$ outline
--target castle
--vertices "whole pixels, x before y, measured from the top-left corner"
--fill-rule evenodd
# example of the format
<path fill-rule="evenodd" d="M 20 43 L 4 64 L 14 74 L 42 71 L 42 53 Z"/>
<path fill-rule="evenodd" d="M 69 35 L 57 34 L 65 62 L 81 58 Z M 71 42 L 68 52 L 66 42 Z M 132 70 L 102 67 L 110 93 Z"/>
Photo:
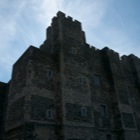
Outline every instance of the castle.
<path fill-rule="evenodd" d="M 47 37 L 43 44 L 38 48 L 31 46 L 24 53 L 13 66 L 12 77 L 8 84 L 0 82 L 0 140 L 140 140 L 140 59 L 133 55 L 119 57 L 118 53 L 106 47 L 100 50 L 90 46 L 86 43 L 84 31 L 83 33 L 80 22 L 69 17 L 66 17 L 65 14 L 59 11 L 56 17 L 53 18 L 51 26 L 47 28 Z"/>

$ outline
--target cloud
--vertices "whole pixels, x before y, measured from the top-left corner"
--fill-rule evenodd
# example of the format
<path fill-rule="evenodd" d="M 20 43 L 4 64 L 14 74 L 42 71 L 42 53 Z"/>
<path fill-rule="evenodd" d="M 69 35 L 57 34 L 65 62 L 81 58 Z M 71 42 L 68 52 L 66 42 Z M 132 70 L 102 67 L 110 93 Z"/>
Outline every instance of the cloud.
<path fill-rule="evenodd" d="M 56 12 L 60 10 L 61 11 L 79 20 L 83 23 L 85 23 L 85 25 L 89 26 L 89 25 L 93 27 L 98 25 L 101 19 L 105 13 L 105 11 L 109 2 L 109 0 L 103 0 L 105 1 L 99 0 L 85 0 L 87 1 L 81 0 L 61 0 L 50 0 L 52 1 L 44 0 L 40 1 L 42 2 L 37 2 L 34 6 L 34 10 L 35 8 L 38 12 L 37 11 L 38 20 L 39 20 L 43 23 L 47 21 L 51 21 L 51 19 L 55 14 L 56 16 Z M 38 7 L 39 5 L 39 9 Z"/>
<path fill-rule="evenodd" d="M 92 28 L 96 28 L 100 24 L 102 19 L 106 12 L 106 10 L 108 6 L 108 0 L 102 1 L 97 0 L 93 1 L 89 0 L 88 2 L 84 1 L 81 5 L 80 3 L 80 0 L 79 0 L 79 4 L 78 2 L 77 5 L 75 5 L 74 9 L 77 9 L 79 7 L 80 10 L 76 11 L 77 10 L 72 10 L 72 12 L 73 16 L 80 20 L 83 23 L 84 27 L 88 29 L 92 27 Z"/>
<path fill-rule="evenodd" d="M 134 50 L 134 46 L 136 46 L 136 42 L 131 40 L 130 39 L 129 35 L 127 34 L 126 36 L 126 32 L 122 30 L 122 29 L 115 26 L 109 26 L 106 24 L 102 24 L 101 26 L 95 29 L 95 28 L 90 30 L 90 31 L 86 32 L 88 33 L 88 41 L 89 43 L 97 48 L 101 49 L 105 47 L 106 46 L 107 46 L 120 54 L 120 56 L 124 55 L 128 55 L 132 53 L 137 54 L 138 54 L 139 51 L 137 49 L 138 53 L 134 52 L 136 48 Z"/>
<path fill-rule="evenodd" d="M 1 44 L 0 47 L 0 65 L 2 74 L 0 74 L 0 79 L 3 79 L 4 75 L 10 75 L 9 72 L 12 68 L 13 63 L 16 61 L 29 45 L 33 44 L 31 45 L 39 46 L 45 37 L 44 33 L 45 29 L 51 22 L 51 18 L 56 15 L 56 14 L 59 10 L 66 13 L 66 14 L 71 16 L 80 21 L 84 24 L 85 28 L 88 29 L 90 25 L 91 26 L 97 26 L 105 12 L 105 8 L 108 0 L 103 1 L 95 0 L 94 1 L 90 0 L 83 1 L 79 0 L 50 0 L 42 0 L 38 1 L 30 0 L 21 0 L 23 1 L 13 0 L 10 4 L 8 0 L 3 0 L 0 4 L 0 21 L 1 19 L 0 26 L 1 27 L 0 34 L 1 38 L 0 39 Z M 3 81 L 7 81 L 11 78 L 7 79 L 7 78 Z"/>
<path fill-rule="evenodd" d="M 120 22 L 115 25 L 119 24 L 123 27 L 120 29 L 116 26 L 107 25 L 107 17 L 110 13 L 109 8 L 113 2 L 110 0 L 41 0 L 37 1 L 33 0 L 21 0 L 23 1 L 15 0 L 9 3 L 9 0 L 1 0 L 0 7 L 0 37 L 1 35 L 0 42 L 1 42 L 0 47 L 0 68 L 1 66 L 0 80 L 8 81 L 10 78 L 10 76 L 4 79 L 4 75 L 10 75 L 10 72 L 14 63 L 21 55 L 25 51 L 29 45 L 34 45 L 38 47 L 44 40 L 45 36 L 45 29 L 50 25 L 52 17 L 54 17 L 58 11 L 61 11 L 72 17 L 77 20 L 81 21 L 83 26 L 83 30 L 86 32 L 88 41 L 91 45 L 97 45 L 94 47 L 101 48 L 106 45 L 115 50 L 122 53 L 127 53 L 132 50 L 132 46 L 137 45 L 130 40 L 128 35 L 121 29 L 125 28 L 125 24 L 122 17 L 118 14 L 114 12 L 112 17 L 109 18 L 110 21 L 114 15 Z"/>
<path fill-rule="evenodd" d="M 16 7 L 16 1 L 9 3 L 9 1 L 5 0 L 6 1 L 1 1 L 0 8 L 0 37 L 1 35 L 0 40 L 0 66 L 1 70 L 0 75 L 0 80 L 2 79 L 4 81 L 8 81 L 10 76 L 10 72 L 12 65 L 15 60 L 13 56 L 16 56 L 14 55 L 13 54 L 14 50 L 16 50 L 17 49 L 13 47 L 15 46 L 11 46 L 12 42 L 15 38 L 16 32 L 17 32 L 16 27 L 16 20 L 19 15 L 20 17 L 20 10 L 23 3 L 21 1 L 21 4 Z"/>

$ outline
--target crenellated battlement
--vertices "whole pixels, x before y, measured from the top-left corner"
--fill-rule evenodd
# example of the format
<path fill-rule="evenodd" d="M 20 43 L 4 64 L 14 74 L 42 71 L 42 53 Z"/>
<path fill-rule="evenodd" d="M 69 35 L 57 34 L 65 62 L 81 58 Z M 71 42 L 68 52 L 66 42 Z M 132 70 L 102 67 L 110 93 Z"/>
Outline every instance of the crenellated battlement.
<path fill-rule="evenodd" d="M 61 19 L 65 18 L 67 21 L 72 22 L 76 24 L 80 24 L 82 23 L 77 20 L 75 20 L 70 16 L 66 16 L 63 12 L 59 11 L 57 14 L 57 17 Z"/>
<path fill-rule="evenodd" d="M 66 28 L 66 27 L 73 28 L 76 30 L 82 31 L 80 30 L 82 30 L 81 26 L 81 22 L 77 21 L 79 20 L 74 20 L 72 17 L 68 16 L 66 16 L 63 12 L 59 11 L 56 16 L 52 18 L 52 22 L 51 26 L 54 26 L 58 24 L 58 21 L 60 23 L 61 21 L 62 26 Z"/>
<path fill-rule="evenodd" d="M 66 16 L 64 15 L 66 14 L 60 11 L 58 11 L 56 15 L 57 15 L 57 17 L 61 18 L 65 18 Z"/>

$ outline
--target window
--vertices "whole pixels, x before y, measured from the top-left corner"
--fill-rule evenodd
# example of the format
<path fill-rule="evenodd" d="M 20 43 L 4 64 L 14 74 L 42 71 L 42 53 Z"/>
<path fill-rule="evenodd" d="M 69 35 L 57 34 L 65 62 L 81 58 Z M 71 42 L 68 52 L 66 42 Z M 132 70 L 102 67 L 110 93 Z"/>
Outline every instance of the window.
<path fill-rule="evenodd" d="M 47 119 L 53 119 L 54 118 L 53 111 L 52 109 L 47 109 L 46 115 Z"/>
<path fill-rule="evenodd" d="M 73 47 L 71 49 L 71 53 L 73 54 L 77 54 L 77 49 Z"/>
<path fill-rule="evenodd" d="M 100 87 L 101 83 L 101 79 L 99 75 L 94 75 L 94 79 L 92 80 L 94 80 L 94 84 L 96 87 Z"/>
<path fill-rule="evenodd" d="M 79 83 L 82 84 L 86 83 L 85 82 L 85 78 L 81 77 L 79 79 Z"/>
<path fill-rule="evenodd" d="M 83 117 L 87 116 L 87 108 L 85 107 L 81 107 L 81 114 Z"/>
<path fill-rule="evenodd" d="M 100 108 L 101 113 L 100 111 L 101 114 L 101 117 L 106 118 L 107 116 L 107 112 L 106 105 L 101 105 Z"/>
<path fill-rule="evenodd" d="M 47 70 L 47 75 L 48 79 L 51 79 L 53 76 L 53 71 L 51 70 Z"/>

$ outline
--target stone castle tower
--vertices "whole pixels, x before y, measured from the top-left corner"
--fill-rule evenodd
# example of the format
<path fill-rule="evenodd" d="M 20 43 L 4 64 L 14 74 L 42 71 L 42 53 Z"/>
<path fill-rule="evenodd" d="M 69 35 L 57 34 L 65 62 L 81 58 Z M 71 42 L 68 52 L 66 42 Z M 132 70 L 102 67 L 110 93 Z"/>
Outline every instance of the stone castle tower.
<path fill-rule="evenodd" d="M 80 22 L 72 19 L 70 16 L 66 17 L 64 13 L 58 12 L 56 17 L 53 18 L 51 26 L 47 28 L 47 37 L 43 44 L 38 48 L 30 46 L 14 65 L 11 80 L 8 84 L 0 83 L 0 99 L 7 90 L 7 97 L 3 97 L 5 102 L 0 106 L 6 113 L 2 117 L 5 121 L 5 140 L 140 140 L 140 59 L 133 55 L 119 57 L 118 53 L 106 47 L 104 49 L 100 50 L 90 46 L 86 43 L 84 31 L 83 33 Z M 2 137 L 4 133 L 0 131 Z M 1 90 L 4 87 L 4 91 Z M 4 124 L 2 126 L 4 129 Z"/>

